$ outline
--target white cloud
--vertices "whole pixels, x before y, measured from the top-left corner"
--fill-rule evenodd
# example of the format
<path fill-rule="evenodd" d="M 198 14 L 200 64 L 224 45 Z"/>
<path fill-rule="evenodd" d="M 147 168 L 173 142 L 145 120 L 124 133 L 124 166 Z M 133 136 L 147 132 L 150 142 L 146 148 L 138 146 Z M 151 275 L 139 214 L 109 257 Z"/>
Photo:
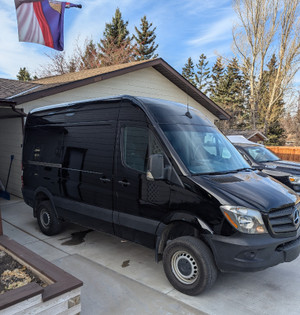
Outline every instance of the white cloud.
<path fill-rule="evenodd" d="M 231 1 L 227 0 L 207 0 L 209 1 L 203 0 L 187 0 L 182 3 L 182 1 L 179 2 L 183 4 L 182 10 L 186 11 L 188 14 L 193 15 L 204 16 L 207 11 L 210 11 L 209 14 L 212 15 L 218 11 L 218 9 L 221 9 L 225 7 L 231 6 Z"/>
<path fill-rule="evenodd" d="M 1 8 L 0 11 L 1 31 L 0 36 L 0 76 L 4 78 L 15 78 L 20 68 L 21 67 L 25 67 L 30 70 L 34 69 L 45 60 L 45 57 L 40 54 L 37 49 L 30 44 L 23 44 L 18 41 L 17 25 L 16 20 L 15 10 L 14 6 L 9 6 L 9 8 Z"/>
<path fill-rule="evenodd" d="M 11 8 L 15 8 L 15 4 L 14 1 L 10 0 L 1 0 L 2 8 L 5 7 Z"/>
<path fill-rule="evenodd" d="M 219 42 L 217 41 L 222 41 L 230 39 L 232 36 L 232 27 L 234 19 L 234 17 L 230 15 L 218 21 L 213 24 L 209 23 L 210 24 L 202 25 L 201 28 L 200 35 L 197 37 L 192 39 L 187 42 L 189 45 L 197 47 L 200 46 L 212 43 L 213 42 L 217 44 Z"/>

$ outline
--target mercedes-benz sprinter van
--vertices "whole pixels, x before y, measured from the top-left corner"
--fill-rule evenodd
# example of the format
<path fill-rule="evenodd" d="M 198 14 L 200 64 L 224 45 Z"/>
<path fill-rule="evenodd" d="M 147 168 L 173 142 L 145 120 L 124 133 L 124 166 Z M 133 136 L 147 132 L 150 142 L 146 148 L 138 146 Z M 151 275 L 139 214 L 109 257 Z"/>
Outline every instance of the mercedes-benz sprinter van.
<path fill-rule="evenodd" d="M 98 99 L 45 107 L 31 111 L 26 122 L 23 152 L 23 194 L 25 202 L 33 208 L 33 212 L 43 233 L 50 235 L 58 233 L 64 221 L 72 222 L 94 229 L 101 230 L 155 249 L 157 262 L 162 259 L 166 275 L 173 287 L 186 294 L 195 295 L 210 287 L 215 282 L 218 271 L 255 271 L 294 260 L 300 253 L 300 239 L 299 198 L 292 190 L 257 170 L 252 170 L 235 148 L 217 128 L 197 110 L 182 104 L 156 99 L 126 96 L 105 99 Z"/>

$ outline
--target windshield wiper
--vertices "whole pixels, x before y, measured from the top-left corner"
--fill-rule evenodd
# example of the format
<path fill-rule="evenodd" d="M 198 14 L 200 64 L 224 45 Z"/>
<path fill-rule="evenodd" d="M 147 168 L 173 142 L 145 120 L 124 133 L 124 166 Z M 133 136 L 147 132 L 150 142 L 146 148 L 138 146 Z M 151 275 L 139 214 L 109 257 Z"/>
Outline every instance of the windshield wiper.
<path fill-rule="evenodd" d="M 246 168 L 241 168 L 236 170 L 237 172 L 244 171 L 249 171 L 253 170 L 253 169 L 249 167 L 244 167 Z"/>
<path fill-rule="evenodd" d="M 234 170 L 222 171 L 214 172 L 202 173 L 196 174 L 199 175 L 221 175 L 233 173 L 237 173 L 241 171 L 248 170 L 246 171 L 250 171 L 253 169 L 249 168 L 242 168 Z"/>
<path fill-rule="evenodd" d="M 280 159 L 276 160 L 264 160 L 259 162 L 259 163 L 263 163 L 272 162 L 279 161 Z"/>
<path fill-rule="evenodd" d="M 220 171 L 216 172 L 200 173 L 196 175 L 222 175 L 231 173 L 235 173 L 237 171 L 233 170 L 230 170 L 232 171 Z"/>

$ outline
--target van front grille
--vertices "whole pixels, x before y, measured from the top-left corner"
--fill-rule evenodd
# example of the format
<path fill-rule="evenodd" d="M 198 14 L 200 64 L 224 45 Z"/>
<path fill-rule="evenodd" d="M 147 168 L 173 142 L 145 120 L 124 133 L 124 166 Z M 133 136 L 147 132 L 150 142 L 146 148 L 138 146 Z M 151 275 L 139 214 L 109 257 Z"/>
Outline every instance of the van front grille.
<path fill-rule="evenodd" d="M 287 234 L 292 234 L 296 232 L 299 227 L 300 223 L 299 212 L 299 204 L 296 206 L 292 206 L 287 208 L 271 211 L 268 216 L 271 229 L 274 235 L 283 236 Z"/>

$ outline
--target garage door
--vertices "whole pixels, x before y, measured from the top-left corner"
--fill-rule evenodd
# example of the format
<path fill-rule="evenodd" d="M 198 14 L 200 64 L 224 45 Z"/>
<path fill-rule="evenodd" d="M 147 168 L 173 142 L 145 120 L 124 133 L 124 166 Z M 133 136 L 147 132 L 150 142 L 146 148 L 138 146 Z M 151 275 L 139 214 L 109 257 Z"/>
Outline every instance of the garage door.
<path fill-rule="evenodd" d="M 11 159 L 11 155 L 14 155 L 14 159 L 12 165 L 9 182 L 7 190 L 10 193 L 17 196 L 22 197 L 21 188 L 21 167 L 22 145 L 23 138 L 22 127 L 22 118 L 18 117 L 19 118 L 14 118 L 0 119 L 0 178 L 4 186 L 6 185 L 7 176 Z"/>

